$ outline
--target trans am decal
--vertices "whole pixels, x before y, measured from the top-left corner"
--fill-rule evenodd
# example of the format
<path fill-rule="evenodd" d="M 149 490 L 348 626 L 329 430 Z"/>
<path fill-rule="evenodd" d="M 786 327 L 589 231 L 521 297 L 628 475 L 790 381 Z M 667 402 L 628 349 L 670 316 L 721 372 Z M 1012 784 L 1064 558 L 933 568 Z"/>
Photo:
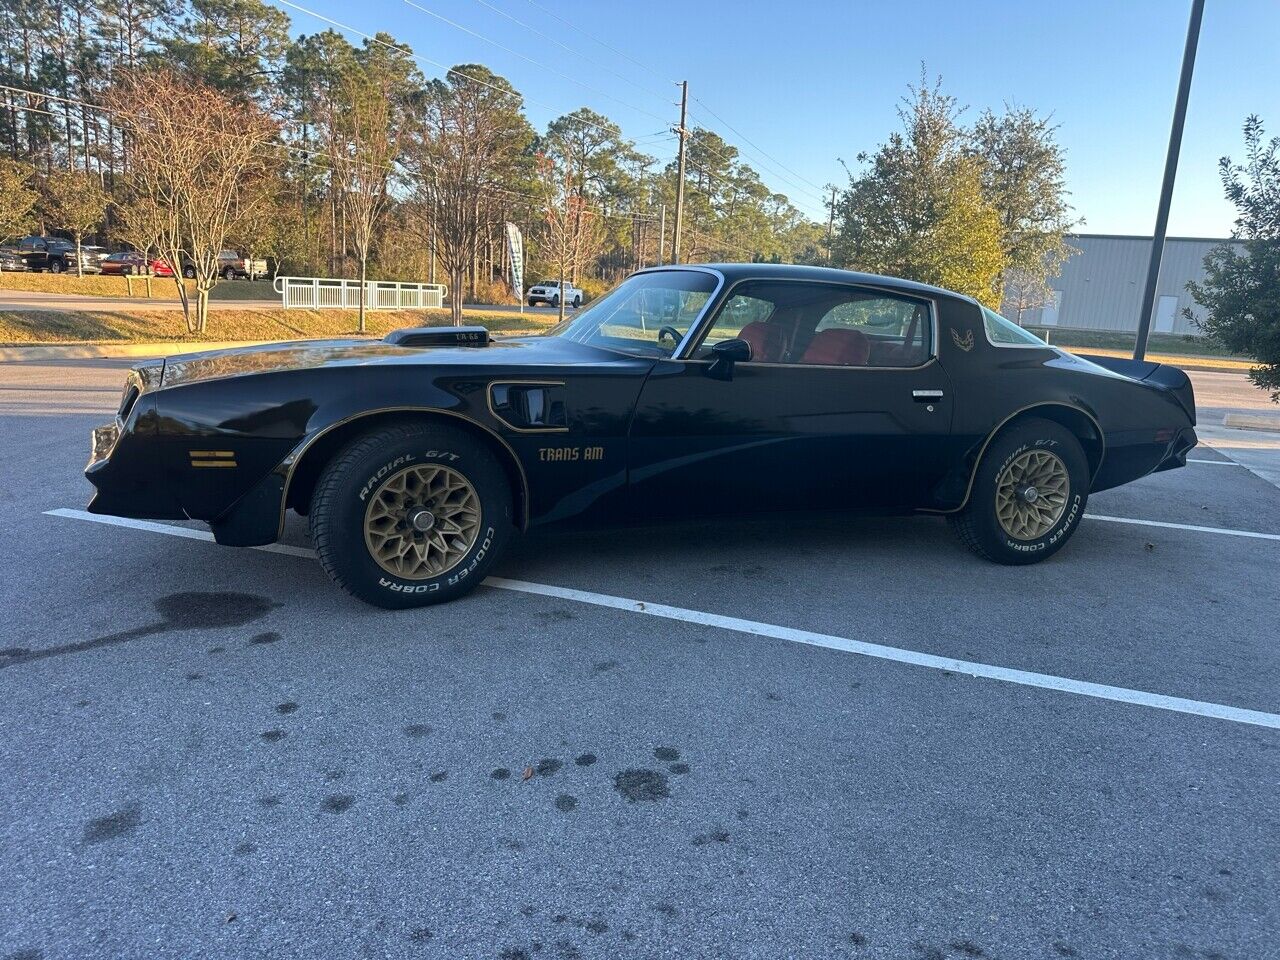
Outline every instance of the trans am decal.
<path fill-rule="evenodd" d="M 966 330 L 963 336 L 954 328 L 950 328 L 950 333 L 954 343 L 959 349 L 965 352 L 970 352 L 973 348 L 975 343 L 973 330 Z"/>
<path fill-rule="evenodd" d="M 595 461 L 602 460 L 604 456 L 604 448 L 600 446 L 590 447 L 539 447 L 539 460 L 545 462 L 584 461 Z"/>

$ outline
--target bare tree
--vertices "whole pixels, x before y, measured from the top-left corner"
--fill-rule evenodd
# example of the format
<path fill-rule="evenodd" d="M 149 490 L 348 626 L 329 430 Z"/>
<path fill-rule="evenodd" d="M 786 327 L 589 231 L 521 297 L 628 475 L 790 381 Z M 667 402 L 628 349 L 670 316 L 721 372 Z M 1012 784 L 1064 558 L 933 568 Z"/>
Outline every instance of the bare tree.
<path fill-rule="evenodd" d="M 207 330 L 209 293 L 218 281 L 218 256 L 238 219 L 249 213 L 251 192 L 245 189 L 274 165 L 269 147 L 277 131 L 276 124 L 255 106 L 224 97 L 208 86 L 165 69 L 125 72 L 106 95 L 107 105 L 115 109 L 129 139 L 132 175 L 139 193 L 163 213 L 163 227 L 156 233 L 161 255 L 174 270 L 189 333 L 203 333 Z M 191 273 L 196 289 L 195 317 L 181 276 Z"/>
<path fill-rule="evenodd" d="M 1017 268 L 1010 268 L 1005 271 L 1003 278 L 1004 284 L 1001 311 L 1021 325 L 1025 311 L 1042 308 L 1050 302 L 1053 292 L 1046 277 L 1039 273 L 1030 273 Z"/>
<path fill-rule="evenodd" d="M 420 135 L 414 154 L 423 202 L 435 215 L 438 259 L 449 274 L 451 311 L 454 325 L 461 325 L 464 276 L 475 259 L 478 241 L 493 191 L 501 190 L 521 164 L 534 134 L 521 112 L 521 99 L 506 80 L 477 65 L 464 65 L 453 69 L 445 80 L 434 80 L 428 85 L 423 104 Z"/>
<path fill-rule="evenodd" d="M 144 272 L 148 299 L 152 294 L 151 278 L 152 274 L 151 265 L 153 254 L 164 260 L 173 271 L 180 298 L 185 298 L 185 292 L 180 267 L 175 269 L 168 261 L 163 252 L 168 245 L 165 241 L 166 231 L 172 222 L 169 213 L 150 197 L 137 193 L 132 176 L 121 185 L 127 200 L 118 206 L 119 216 L 115 231 L 118 237 L 141 254 L 146 262 Z M 131 292 L 133 284 L 127 274 L 126 281 Z"/>
<path fill-rule="evenodd" d="M 579 268 L 598 253 L 603 237 L 600 216 L 590 208 L 578 187 L 578 173 L 566 159 L 558 162 L 545 154 L 538 157 L 538 181 L 543 200 L 543 223 L 539 243 L 541 257 L 557 275 L 560 292 L 558 299 L 559 319 L 563 321 L 566 307 L 564 287 L 566 280 L 576 276 Z"/>
<path fill-rule="evenodd" d="M 628 169 L 644 161 L 631 142 L 624 138 L 620 126 L 585 106 L 551 122 L 541 143 L 542 151 L 560 167 L 571 194 L 600 207 L 628 189 Z M 573 231 L 599 235 L 602 226 L 599 219 L 585 216 L 589 208 L 584 202 L 574 206 L 579 217 L 573 221 Z M 577 285 L 579 269 L 587 262 L 585 257 L 574 260 L 570 281 Z M 602 235 L 582 237 L 587 246 L 598 248 L 604 240 Z"/>
<path fill-rule="evenodd" d="M 177 207 L 163 205 L 145 190 L 145 185 L 132 173 L 125 181 L 125 201 L 120 207 L 120 222 L 117 234 L 147 259 L 146 276 L 147 296 L 151 296 L 152 254 L 169 268 L 178 298 L 183 305 L 190 329 L 188 293 L 183 276 L 183 244 Z"/>
<path fill-rule="evenodd" d="M 376 229 L 390 202 L 390 187 L 401 150 L 400 141 L 402 128 L 395 106 L 399 91 L 393 88 L 394 78 L 389 71 L 355 65 L 343 72 L 335 103 L 341 105 L 327 119 L 327 152 L 332 171 L 334 188 L 338 192 L 359 263 L 360 294 L 358 330 L 365 333 L 367 264 Z"/>

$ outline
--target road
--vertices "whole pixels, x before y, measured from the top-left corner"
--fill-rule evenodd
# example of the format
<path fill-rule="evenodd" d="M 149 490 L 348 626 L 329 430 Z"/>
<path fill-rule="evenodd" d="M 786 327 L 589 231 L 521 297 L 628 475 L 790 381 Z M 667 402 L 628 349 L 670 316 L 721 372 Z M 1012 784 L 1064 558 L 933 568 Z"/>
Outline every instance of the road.
<path fill-rule="evenodd" d="M 56 311 L 61 312 L 139 310 L 181 310 L 181 304 L 175 297 L 167 296 L 172 289 L 168 280 L 158 280 L 153 283 L 158 296 L 154 299 L 97 297 L 0 289 L 0 311 Z M 210 309 L 265 310 L 278 310 L 283 307 L 280 298 L 267 299 L 211 299 Z M 465 304 L 464 311 L 516 313 L 521 311 L 518 306 Z M 524 313 L 554 316 L 558 311 L 549 307 L 526 307 Z"/>
<path fill-rule="evenodd" d="M 1261 960 L 1280 955 L 1280 696 L 1279 648 L 1280 490 L 1203 446 L 1188 467 L 1091 497 L 1087 519 L 1067 549 L 1044 565 L 1014 569 L 982 564 L 958 546 L 941 520 L 807 516 L 528 535 L 502 564 L 500 582 L 450 606 L 391 614 L 358 605 L 334 589 L 307 552 L 305 529 L 290 525 L 287 552 L 237 551 L 160 531 L 111 527 L 47 510 L 83 508 L 88 428 L 111 417 L 126 364 L 112 360 L 0 364 L 4 635 L 0 643 L 0 767 L 5 773 L 5 815 L 0 821 L 0 957 L 69 960 L 214 957 L 569 958 L 1104 958 Z M 1240 380 L 1195 380 L 1213 410 L 1251 396 Z"/>

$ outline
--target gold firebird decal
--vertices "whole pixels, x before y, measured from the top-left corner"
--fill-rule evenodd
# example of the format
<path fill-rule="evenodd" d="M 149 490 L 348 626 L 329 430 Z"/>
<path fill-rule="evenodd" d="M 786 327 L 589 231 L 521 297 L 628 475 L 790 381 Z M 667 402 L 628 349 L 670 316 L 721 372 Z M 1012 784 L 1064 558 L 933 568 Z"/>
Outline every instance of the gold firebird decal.
<path fill-rule="evenodd" d="M 974 346 L 974 333 L 972 329 L 966 330 L 963 336 L 954 328 L 950 328 L 950 333 L 954 343 L 961 350 L 965 352 L 971 351 Z"/>

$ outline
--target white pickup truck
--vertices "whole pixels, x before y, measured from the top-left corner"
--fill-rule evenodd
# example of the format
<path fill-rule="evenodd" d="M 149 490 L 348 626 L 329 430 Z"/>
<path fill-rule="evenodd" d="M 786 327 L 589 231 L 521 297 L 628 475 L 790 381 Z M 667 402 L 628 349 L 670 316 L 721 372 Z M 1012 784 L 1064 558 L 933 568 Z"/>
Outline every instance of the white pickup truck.
<path fill-rule="evenodd" d="M 563 302 L 574 307 L 580 307 L 584 298 L 583 291 L 566 281 L 563 285 L 563 292 L 556 281 L 552 280 L 531 286 L 527 292 L 527 301 L 529 306 L 533 306 L 539 303 L 546 303 L 552 306 L 559 306 L 563 296 Z"/>

